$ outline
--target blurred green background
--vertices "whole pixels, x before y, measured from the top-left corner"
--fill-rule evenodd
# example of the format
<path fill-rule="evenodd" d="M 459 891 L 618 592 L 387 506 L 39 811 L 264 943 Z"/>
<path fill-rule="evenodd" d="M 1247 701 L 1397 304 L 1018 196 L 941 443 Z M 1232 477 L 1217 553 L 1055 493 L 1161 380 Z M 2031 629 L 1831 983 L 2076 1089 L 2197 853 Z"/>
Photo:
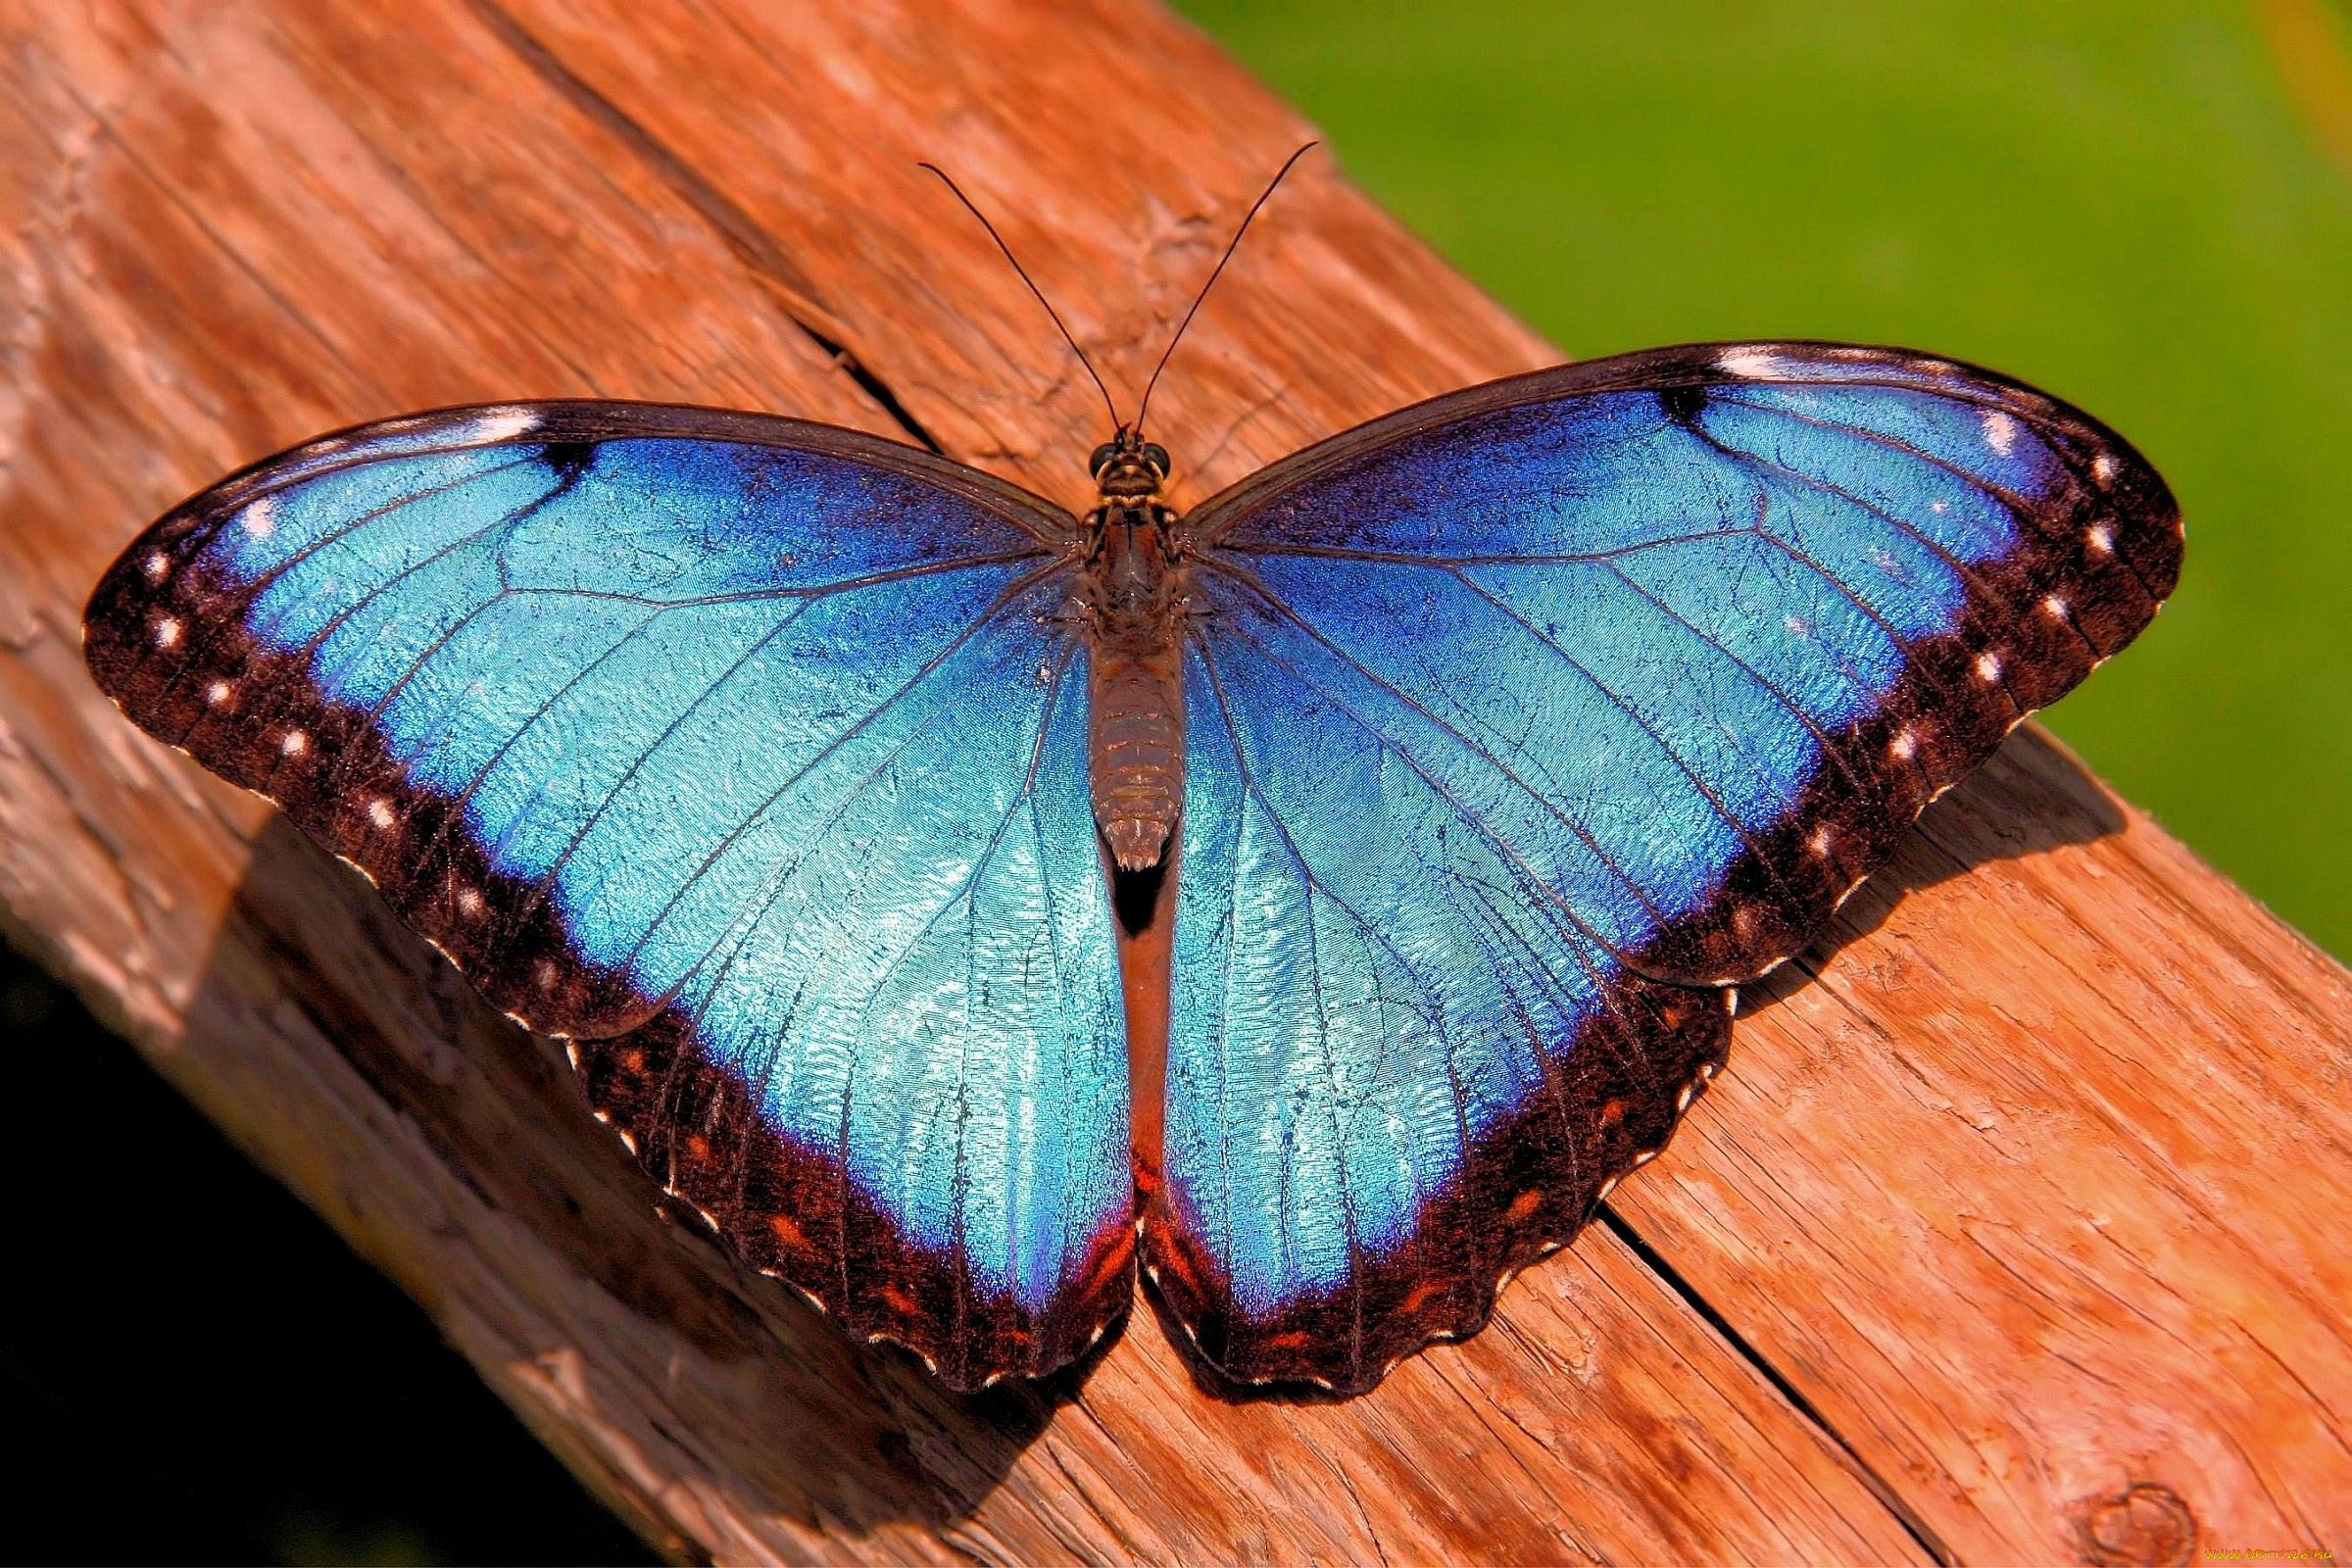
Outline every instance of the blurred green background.
<path fill-rule="evenodd" d="M 2045 719 L 2115 785 L 2322 945 L 2352 957 L 2352 14 L 2343 0 L 1946 0 L 1891 6 L 1855 0 L 1713 0 L 1650 6 L 1444 0 L 1178 0 L 1187 14 L 1321 126 L 1352 178 L 1572 357 L 1718 337 L 1811 336 L 1911 345 L 1993 366 L 2080 404 L 2121 430 L 2157 464 L 2181 499 L 2191 539 L 2183 587 L 2149 633 Z"/>

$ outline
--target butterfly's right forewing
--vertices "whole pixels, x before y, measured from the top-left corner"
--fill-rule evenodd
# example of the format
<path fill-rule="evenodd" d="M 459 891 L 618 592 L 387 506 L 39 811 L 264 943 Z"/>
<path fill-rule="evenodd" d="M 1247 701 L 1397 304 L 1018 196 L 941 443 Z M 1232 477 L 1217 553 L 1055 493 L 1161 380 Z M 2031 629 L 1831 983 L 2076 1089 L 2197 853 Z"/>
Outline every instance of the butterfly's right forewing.
<path fill-rule="evenodd" d="M 959 1387 L 1064 1363 L 1126 1308 L 1132 1256 L 1123 1019 L 1109 913 L 1086 793 L 1086 654 L 1061 620 L 1060 513 L 971 470 L 844 430 L 706 411 L 602 404 L 540 404 L 456 412 L 365 428 L 286 454 L 193 499 L 135 541 L 93 595 L 85 635 L 92 672 L 134 720 L 235 781 L 272 796 L 309 834 L 355 862 L 499 1004 L 536 1029 L 570 1036 L 594 1103 L 664 1185 L 701 1208 L 751 1261 L 780 1273 L 860 1332 L 908 1343 Z"/>

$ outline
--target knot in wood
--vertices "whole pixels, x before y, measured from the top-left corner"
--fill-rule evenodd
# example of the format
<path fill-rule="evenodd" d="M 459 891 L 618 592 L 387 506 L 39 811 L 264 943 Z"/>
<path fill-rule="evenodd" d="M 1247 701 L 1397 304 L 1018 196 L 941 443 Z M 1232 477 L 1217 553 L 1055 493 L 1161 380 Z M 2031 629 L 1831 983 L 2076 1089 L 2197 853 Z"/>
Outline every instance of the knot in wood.
<path fill-rule="evenodd" d="M 2186 1502 L 2168 1487 L 2137 1481 L 2116 1495 L 2092 1499 L 2080 1507 L 2077 1522 L 2082 1562 L 2101 1568 L 2176 1568 L 2191 1561 L 2199 1536 L 2196 1518 Z"/>

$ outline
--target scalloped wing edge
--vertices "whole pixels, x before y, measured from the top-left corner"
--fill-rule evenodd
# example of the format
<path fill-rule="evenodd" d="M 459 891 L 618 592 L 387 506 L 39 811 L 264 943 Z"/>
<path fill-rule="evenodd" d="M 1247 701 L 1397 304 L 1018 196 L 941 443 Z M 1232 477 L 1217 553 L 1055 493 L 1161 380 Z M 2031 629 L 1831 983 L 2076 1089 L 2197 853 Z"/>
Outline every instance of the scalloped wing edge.
<path fill-rule="evenodd" d="M 1251 1317 L 1235 1303 L 1228 1278 L 1200 1241 L 1182 1194 L 1163 1184 L 1151 1200 L 1144 1222 L 1143 1273 L 1197 1359 L 1222 1380 L 1241 1386 L 1304 1385 L 1347 1396 L 1368 1392 L 1404 1359 L 1433 1344 L 1465 1339 L 1488 1325 L 1501 1290 L 1520 1272 L 1572 1241 L 1615 1185 L 1665 1150 L 1687 1109 L 1727 1061 L 1737 992 L 1658 985 L 1629 973 L 1611 981 L 1608 1004 L 1589 1020 L 1565 1052 L 1540 1052 L 1545 1083 L 1533 1099 L 1473 1140 L 1460 1169 L 1421 1202 L 1411 1237 L 1391 1250 L 1362 1257 L 1347 1282 L 1294 1300 L 1269 1316 Z M 1671 1103 L 1645 1095 L 1636 1074 L 1653 1074 L 1679 1086 Z"/>

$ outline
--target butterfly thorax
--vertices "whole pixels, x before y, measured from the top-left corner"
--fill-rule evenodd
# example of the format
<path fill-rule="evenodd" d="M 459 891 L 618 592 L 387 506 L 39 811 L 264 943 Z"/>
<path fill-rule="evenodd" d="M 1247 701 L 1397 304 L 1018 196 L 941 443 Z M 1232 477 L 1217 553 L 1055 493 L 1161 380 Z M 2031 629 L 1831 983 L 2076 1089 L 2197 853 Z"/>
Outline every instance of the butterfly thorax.
<path fill-rule="evenodd" d="M 1099 501 L 1086 517 L 1085 553 L 1076 607 L 1091 647 L 1090 746 L 1092 799 L 1097 822 L 1120 870 L 1143 870 L 1160 862 L 1179 814 L 1182 794 L 1184 719 L 1180 655 L 1189 574 L 1173 529 L 1179 514 L 1159 499 L 1169 465 L 1164 448 L 1141 441 L 1129 426 L 1093 454 Z"/>

